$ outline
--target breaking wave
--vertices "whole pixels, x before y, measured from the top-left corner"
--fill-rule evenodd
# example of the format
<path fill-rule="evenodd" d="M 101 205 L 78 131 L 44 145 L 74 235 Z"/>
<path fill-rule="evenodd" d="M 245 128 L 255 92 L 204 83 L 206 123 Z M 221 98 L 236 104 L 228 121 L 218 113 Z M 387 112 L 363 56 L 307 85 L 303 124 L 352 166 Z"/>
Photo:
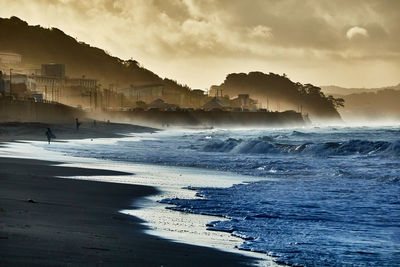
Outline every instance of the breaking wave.
<path fill-rule="evenodd" d="M 165 132 L 141 135 L 138 141 L 122 140 L 108 144 L 80 144 L 76 142 L 65 145 L 56 143 L 45 147 L 72 155 L 102 158 L 121 161 L 151 163 L 172 166 L 182 166 L 213 169 L 257 177 L 259 181 L 240 184 L 227 188 L 190 188 L 198 191 L 196 199 L 169 198 L 160 202 L 171 204 L 173 210 L 224 217 L 228 219 L 211 222 L 207 225 L 209 230 L 228 232 L 244 240 L 239 249 L 263 252 L 275 257 L 277 262 L 297 266 L 400 266 L 400 177 L 400 128 L 394 126 L 388 128 L 358 127 L 258 130 L 217 130 L 194 132 Z"/>
<path fill-rule="evenodd" d="M 284 144 L 272 142 L 272 138 L 267 141 L 265 137 L 261 138 L 246 140 L 230 138 L 223 140 L 212 140 L 202 147 L 202 151 L 209 152 L 243 153 L 266 154 L 274 154 L 278 153 L 283 154 L 302 154 L 316 156 L 338 156 L 361 155 L 378 155 L 380 154 L 396 156 L 400 156 L 400 140 L 394 142 L 380 141 L 356 140 L 351 140 L 343 142 L 328 142 L 318 143 L 308 142 L 300 144 Z"/>

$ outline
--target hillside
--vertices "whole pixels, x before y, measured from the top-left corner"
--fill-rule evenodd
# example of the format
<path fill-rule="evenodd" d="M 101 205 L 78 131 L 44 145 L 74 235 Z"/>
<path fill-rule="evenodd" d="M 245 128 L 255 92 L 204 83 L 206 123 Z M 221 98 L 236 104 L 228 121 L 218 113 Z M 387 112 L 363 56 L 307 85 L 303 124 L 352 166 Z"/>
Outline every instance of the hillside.
<path fill-rule="evenodd" d="M 368 93 L 372 93 L 376 92 L 380 90 L 389 89 L 400 90 L 400 82 L 398 85 L 394 86 L 390 86 L 378 88 L 348 88 L 337 86 L 332 85 L 328 86 L 321 86 L 322 91 L 326 94 L 335 95 L 343 95 L 341 96 L 353 94 Z"/>
<path fill-rule="evenodd" d="M 138 62 L 134 60 L 122 60 L 116 57 L 111 56 L 103 50 L 78 41 L 57 28 L 53 28 L 47 29 L 40 26 L 31 26 L 24 21 L 16 17 L 8 18 L 0 18 L 0 51 L 17 53 L 23 55 L 23 63 L 27 65 L 40 67 L 41 63 L 64 63 L 66 67 L 67 76 L 80 77 L 84 75 L 89 78 L 93 78 L 98 79 L 101 84 L 106 87 L 110 84 L 117 84 L 120 88 L 134 84 L 163 83 L 168 87 L 173 87 L 179 90 L 186 91 L 190 89 L 186 86 L 183 86 L 170 79 L 163 79 L 154 73 L 140 66 Z"/>
<path fill-rule="evenodd" d="M 339 119 L 340 117 L 337 108 L 343 106 L 343 99 L 337 99 L 330 96 L 325 96 L 319 87 L 314 86 L 311 84 L 303 84 L 293 82 L 284 75 L 280 75 L 272 73 L 267 74 L 260 72 L 252 72 L 248 73 L 237 73 L 229 74 L 221 85 L 212 87 L 211 94 L 221 93 L 232 97 L 241 94 L 250 94 L 250 97 L 257 99 L 262 106 L 272 110 L 284 110 L 288 109 L 297 110 L 301 110 L 305 113 L 309 113 L 314 118 L 326 118 Z"/>
<path fill-rule="evenodd" d="M 388 89 L 382 89 L 375 92 L 369 92 L 355 93 L 347 95 L 343 95 L 346 105 L 341 111 L 343 118 L 347 120 L 355 120 L 378 121 L 400 121 L 400 90 Z"/>

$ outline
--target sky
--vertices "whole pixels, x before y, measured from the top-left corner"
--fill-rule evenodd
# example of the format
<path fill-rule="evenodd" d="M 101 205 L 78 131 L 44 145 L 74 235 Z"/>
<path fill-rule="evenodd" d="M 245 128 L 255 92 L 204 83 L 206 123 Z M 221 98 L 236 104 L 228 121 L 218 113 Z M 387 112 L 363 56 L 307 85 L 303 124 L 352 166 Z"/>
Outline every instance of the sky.
<path fill-rule="evenodd" d="M 103 49 L 112 55 L 125 59 L 135 59 L 143 66 L 163 77 L 174 79 L 193 88 L 207 89 L 214 84 L 221 84 L 228 73 L 258 71 L 285 74 L 293 81 L 321 85 L 336 85 L 348 87 L 376 87 L 400 84 L 400 1 L 396 0 L 84 0 L 0 0 L 0 17 L 17 16 L 32 25 L 40 25 L 47 28 L 55 27 L 74 37 L 78 40 Z"/>

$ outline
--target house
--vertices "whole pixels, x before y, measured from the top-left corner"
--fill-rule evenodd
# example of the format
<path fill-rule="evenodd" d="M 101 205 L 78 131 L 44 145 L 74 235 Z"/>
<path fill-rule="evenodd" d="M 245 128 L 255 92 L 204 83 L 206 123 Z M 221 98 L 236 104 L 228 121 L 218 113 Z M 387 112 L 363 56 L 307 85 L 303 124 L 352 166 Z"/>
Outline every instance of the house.
<path fill-rule="evenodd" d="M 230 108 L 229 106 L 225 104 L 216 97 L 214 97 L 208 102 L 202 106 L 203 109 L 207 111 L 216 110 L 228 110 Z"/>
<path fill-rule="evenodd" d="M 238 109 L 238 108 L 243 109 L 248 109 L 252 110 L 257 109 L 257 101 L 250 98 L 249 95 L 250 94 L 239 94 L 238 97 L 230 100 L 230 104 L 233 108 Z"/>
<path fill-rule="evenodd" d="M 186 105 L 187 104 L 186 106 L 197 108 L 199 108 L 205 104 L 208 98 L 209 97 L 205 94 L 206 92 L 200 89 L 194 89 L 188 92 L 189 95 L 188 98 Z"/>
<path fill-rule="evenodd" d="M 180 107 L 178 105 L 165 103 L 162 99 L 157 99 L 148 105 L 148 108 L 149 110 L 154 109 L 165 111 L 166 110 L 175 110 Z"/>

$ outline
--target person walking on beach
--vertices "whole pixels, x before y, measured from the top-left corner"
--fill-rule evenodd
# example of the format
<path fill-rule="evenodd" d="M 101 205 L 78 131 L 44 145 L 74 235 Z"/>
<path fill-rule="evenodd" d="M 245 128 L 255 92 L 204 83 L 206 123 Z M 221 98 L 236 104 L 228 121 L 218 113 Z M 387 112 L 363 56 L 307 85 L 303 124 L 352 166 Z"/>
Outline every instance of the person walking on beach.
<path fill-rule="evenodd" d="M 52 138 L 56 138 L 54 134 L 52 132 L 50 128 L 47 128 L 47 132 L 46 130 L 45 134 L 48 140 L 48 144 L 50 144 Z"/>
<path fill-rule="evenodd" d="M 80 123 L 77 117 L 76 119 L 76 130 L 79 131 L 79 128 L 81 124 L 81 121 Z"/>

